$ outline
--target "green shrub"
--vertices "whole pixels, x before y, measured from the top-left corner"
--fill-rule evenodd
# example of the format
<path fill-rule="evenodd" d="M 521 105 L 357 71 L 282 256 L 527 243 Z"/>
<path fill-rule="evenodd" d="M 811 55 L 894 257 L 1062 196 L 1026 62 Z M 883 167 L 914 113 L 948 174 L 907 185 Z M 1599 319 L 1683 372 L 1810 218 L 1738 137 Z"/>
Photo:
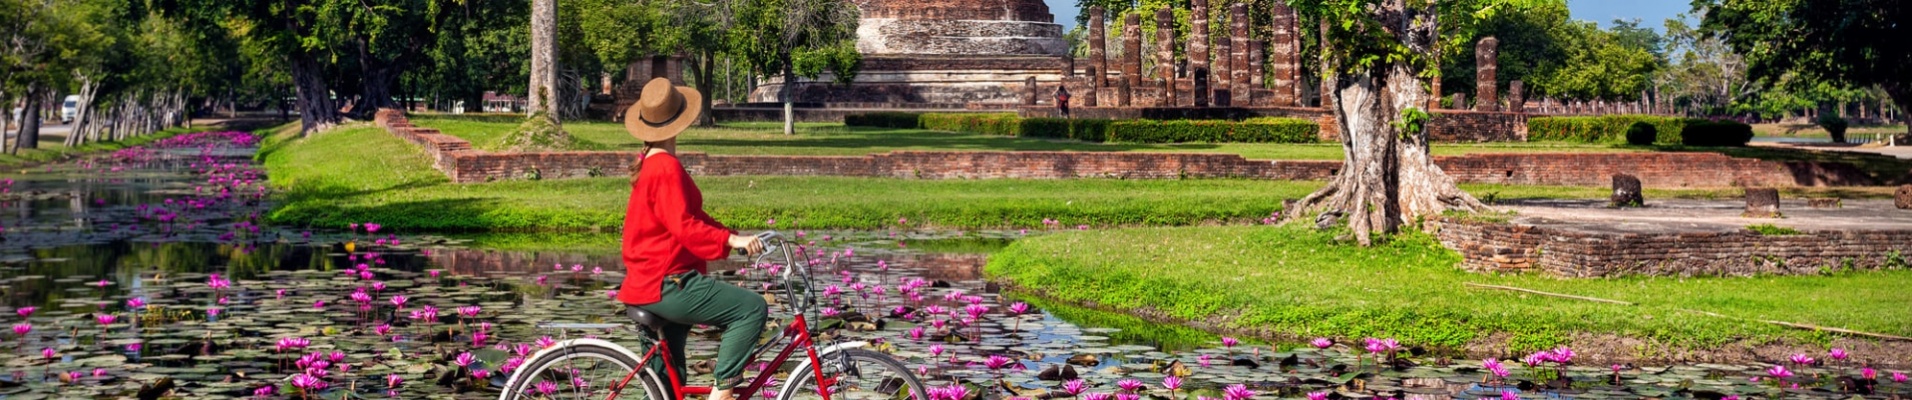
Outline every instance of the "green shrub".
<path fill-rule="evenodd" d="M 1072 127 L 1070 119 L 1056 118 L 1027 118 L 1022 120 L 1021 132 L 1024 137 L 1031 137 L 1065 139 L 1071 138 Z"/>
<path fill-rule="evenodd" d="M 1578 117 L 1545 117 L 1528 119 L 1529 141 L 1562 141 L 1584 143 L 1623 143 L 1627 141 L 1627 133 L 1635 123 L 1645 123 L 1653 125 L 1656 136 L 1654 143 L 1665 144 L 1681 143 L 1679 136 L 1685 123 L 1698 120 L 1685 118 L 1638 115 L 1612 115 L 1608 116 Z"/>
<path fill-rule="evenodd" d="M 1778 226 L 1771 224 L 1757 224 L 1747 226 L 1748 229 L 1764 236 L 1797 235 L 1802 234 L 1802 232 L 1792 228 Z"/>
<path fill-rule="evenodd" d="M 1628 129 L 1626 135 L 1626 140 L 1628 144 L 1635 145 L 1652 145 L 1657 139 L 1657 130 L 1653 124 L 1642 121 L 1640 122 L 1634 122 Z"/>
<path fill-rule="evenodd" d="M 1183 143 L 1192 142 L 1225 143 L 1304 143 L 1316 141 L 1319 127 L 1313 121 L 1285 118 L 1257 118 L 1239 122 L 1220 120 L 1130 120 L 1113 122 L 1108 129 L 1108 142 L 1153 143 Z"/>
<path fill-rule="evenodd" d="M 964 113 L 926 113 L 921 116 L 920 120 L 922 129 L 1009 136 L 1020 136 L 1022 119 L 1014 114 L 1008 113 L 992 113 L 986 114 Z"/>
<path fill-rule="evenodd" d="M 1834 142 L 1844 142 L 1846 130 L 1847 132 L 1849 125 L 1847 120 L 1832 113 L 1823 113 L 1815 120 L 1815 124 L 1827 131 Z"/>
<path fill-rule="evenodd" d="M 877 113 L 856 114 L 846 115 L 844 121 L 846 126 L 880 127 L 885 128 L 916 129 L 921 127 L 921 113 L 893 112 L 875 112 Z"/>
<path fill-rule="evenodd" d="M 1680 134 L 1680 143 L 1689 146 L 1744 146 L 1753 138 L 1754 134 L 1750 125 L 1732 121 L 1711 121 L 1695 119 L 1685 124 Z"/>

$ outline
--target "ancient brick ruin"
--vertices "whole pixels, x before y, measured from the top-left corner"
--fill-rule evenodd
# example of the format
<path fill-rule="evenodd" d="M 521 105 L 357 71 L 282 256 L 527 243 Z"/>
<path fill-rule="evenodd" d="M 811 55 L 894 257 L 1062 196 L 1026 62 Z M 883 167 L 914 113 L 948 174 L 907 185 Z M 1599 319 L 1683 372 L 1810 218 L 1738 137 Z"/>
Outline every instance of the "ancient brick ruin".
<path fill-rule="evenodd" d="M 869 0 L 857 2 L 860 12 L 857 48 L 865 59 L 851 85 L 834 84 L 834 77 L 825 75 L 814 80 L 802 79 L 795 85 L 794 100 L 805 103 L 872 103 L 905 106 L 915 104 L 1020 104 L 1023 100 L 1025 79 L 1031 77 L 1051 85 L 1060 80 L 1068 44 L 1062 37 L 1063 30 L 1042 0 Z M 778 103 L 783 77 L 770 76 L 750 94 L 750 102 Z"/>

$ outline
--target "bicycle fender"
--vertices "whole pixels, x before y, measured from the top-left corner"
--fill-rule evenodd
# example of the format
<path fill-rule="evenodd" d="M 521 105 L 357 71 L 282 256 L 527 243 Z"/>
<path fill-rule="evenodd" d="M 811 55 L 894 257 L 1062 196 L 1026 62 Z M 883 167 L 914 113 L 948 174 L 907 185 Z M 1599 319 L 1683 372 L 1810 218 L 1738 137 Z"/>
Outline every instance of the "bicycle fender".
<path fill-rule="evenodd" d="M 568 347 L 576 345 L 587 344 L 612 349 L 619 352 L 633 360 L 642 361 L 642 356 L 633 352 L 625 347 L 606 340 L 591 338 L 577 338 L 564 340 L 544 349 L 539 350 L 526 359 L 527 366 L 531 361 L 539 360 L 548 353 L 559 352 Z M 505 384 L 505 388 L 512 387 L 526 370 L 522 368 L 512 374 Z M 500 396 L 500 400 L 510 400 L 511 393 L 507 391 Z M 640 364 L 637 368 L 643 368 Z"/>
<path fill-rule="evenodd" d="M 864 341 L 846 341 L 827 347 L 819 348 L 818 353 L 818 359 L 822 359 L 827 356 L 842 350 L 868 347 L 870 342 Z M 808 357 L 804 357 L 800 363 L 792 370 L 792 374 L 802 373 L 809 374 L 813 374 L 811 363 Z M 783 382 L 783 386 L 779 392 L 777 399 L 786 399 L 795 394 L 796 386 L 787 382 Z M 796 380 L 792 377 L 791 381 Z"/>

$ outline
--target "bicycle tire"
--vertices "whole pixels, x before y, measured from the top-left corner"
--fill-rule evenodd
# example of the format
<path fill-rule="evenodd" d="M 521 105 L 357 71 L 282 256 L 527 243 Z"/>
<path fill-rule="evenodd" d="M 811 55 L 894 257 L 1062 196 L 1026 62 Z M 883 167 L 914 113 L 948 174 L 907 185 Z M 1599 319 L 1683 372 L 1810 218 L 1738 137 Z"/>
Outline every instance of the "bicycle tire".
<path fill-rule="evenodd" d="M 906 396 L 897 396 L 900 392 L 890 393 L 880 398 L 887 399 L 919 400 L 928 398 L 928 389 L 908 367 L 887 354 L 865 349 L 855 348 L 818 355 L 826 374 L 842 370 L 840 365 L 846 356 L 864 374 L 870 374 L 871 366 L 893 371 L 893 378 L 901 381 L 902 387 L 897 389 L 907 388 L 912 395 Z M 808 400 L 803 395 L 807 393 L 813 395 L 820 393 L 814 387 L 815 373 L 808 370 L 790 372 L 791 380 L 788 387 L 781 391 L 777 400 Z M 859 387 L 851 390 L 833 389 L 831 399 L 854 399 L 860 396 L 847 395 L 857 389 L 867 389 Z M 883 378 L 877 388 L 867 388 L 885 392 L 881 386 L 898 383 Z"/>
<path fill-rule="evenodd" d="M 601 359 L 620 369 L 615 375 L 619 378 L 640 367 L 637 360 L 630 357 L 624 351 L 590 343 L 573 343 L 560 350 L 546 352 L 526 362 L 507 383 L 499 400 L 520 400 L 549 399 L 545 396 L 535 396 L 527 393 L 535 388 L 535 381 L 545 381 L 538 378 L 554 366 L 560 366 L 563 362 L 585 357 Z M 659 385 L 654 371 L 641 371 L 620 392 L 619 399 L 630 399 L 634 388 L 640 388 L 648 400 L 665 400 L 664 391 Z"/>

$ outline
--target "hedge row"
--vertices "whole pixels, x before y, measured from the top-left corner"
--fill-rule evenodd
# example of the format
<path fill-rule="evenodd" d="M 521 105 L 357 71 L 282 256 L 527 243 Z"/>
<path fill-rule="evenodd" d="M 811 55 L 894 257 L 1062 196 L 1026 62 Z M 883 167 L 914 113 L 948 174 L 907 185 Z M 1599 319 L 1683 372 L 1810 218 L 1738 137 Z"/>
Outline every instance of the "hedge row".
<path fill-rule="evenodd" d="M 1165 143 L 1198 142 L 1309 143 L 1317 140 L 1319 127 L 1312 121 L 1298 119 L 1265 117 L 1238 121 L 1216 120 L 1130 120 L 1118 121 L 1095 119 L 1024 118 L 1008 113 L 915 113 L 881 112 L 846 116 L 845 124 L 851 126 L 936 130 L 1010 136 L 1067 139 L 1097 142 Z"/>
<path fill-rule="evenodd" d="M 1110 142 L 1159 143 L 1207 142 L 1214 143 L 1232 142 L 1237 143 L 1307 143 L 1316 141 L 1319 127 L 1313 122 L 1304 120 L 1283 118 L 1258 118 L 1238 122 L 1221 120 L 1132 120 L 1115 122 L 1110 126 L 1108 136 Z"/>
<path fill-rule="evenodd" d="M 1749 125 L 1731 121 L 1710 121 L 1705 119 L 1639 115 L 1613 115 L 1607 116 L 1572 117 L 1546 117 L 1528 119 L 1529 141 L 1562 141 L 1586 143 L 1643 143 L 1646 126 L 1650 126 L 1654 136 L 1653 144 L 1679 144 L 1693 146 L 1742 146 L 1752 138 L 1752 131 Z M 1634 132 L 1634 138 L 1628 139 L 1629 131 Z"/>

